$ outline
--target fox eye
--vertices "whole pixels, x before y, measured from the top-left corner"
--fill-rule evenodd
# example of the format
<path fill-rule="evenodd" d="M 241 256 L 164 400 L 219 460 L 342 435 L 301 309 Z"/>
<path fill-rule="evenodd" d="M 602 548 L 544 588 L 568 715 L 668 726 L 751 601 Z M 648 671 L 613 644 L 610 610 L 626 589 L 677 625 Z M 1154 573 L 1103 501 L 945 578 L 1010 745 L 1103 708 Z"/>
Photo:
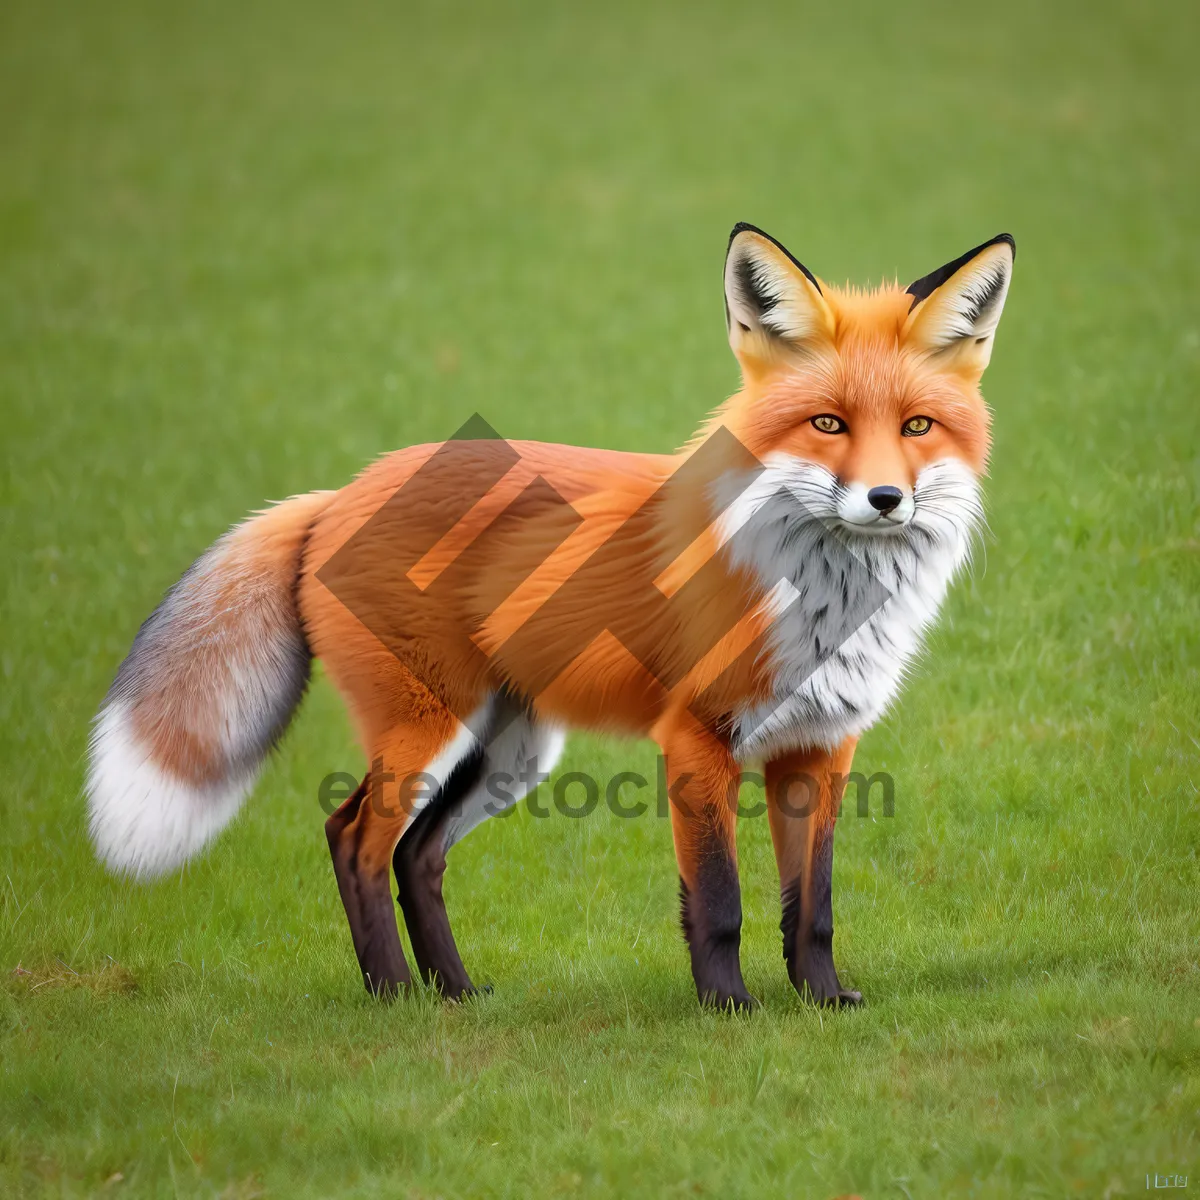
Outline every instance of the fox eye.
<path fill-rule="evenodd" d="M 921 436 L 927 433 L 932 426 L 933 422 L 928 416 L 915 416 L 906 421 L 901 429 L 904 436 Z"/>
<path fill-rule="evenodd" d="M 830 414 L 822 414 L 812 418 L 811 423 L 817 430 L 829 434 L 837 434 L 847 432 L 848 428 L 845 422 L 840 418 Z"/>

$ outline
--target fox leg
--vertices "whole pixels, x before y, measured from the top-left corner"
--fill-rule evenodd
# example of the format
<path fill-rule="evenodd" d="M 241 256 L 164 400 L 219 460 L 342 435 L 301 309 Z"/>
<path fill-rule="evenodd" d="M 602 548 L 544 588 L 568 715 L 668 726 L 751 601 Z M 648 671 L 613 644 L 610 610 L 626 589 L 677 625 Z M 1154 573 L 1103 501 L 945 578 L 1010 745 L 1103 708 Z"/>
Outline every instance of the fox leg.
<path fill-rule="evenodd" d="M 455 735 L 448 715 L 443 727 L 408 726 L 390 731 L 373 754 L 372 768 L 357 791 L 326 822 L 326 834 L 338 883 L 365 985 L 372 994 L 389 998 L 411 984 L 411 974 L 401 946 L 390 887 L 390 871 L 394 849 L 424 794 L 436 787 L 468 751 L 474 737 L 462 726 Z"/>
<path fill-rule="evenodd" d="M 443 898 L 442 885 L 448 850 L 483 821 L 510 808 L 544 776 L 553 770 L 565 742 L 561 730 L 535 722 L 529 712 L 502 695 L 494 703 L 489 721 L 489 738 L 485 747 L 468 757 L 452 773 L 434 801 L 421 812 L 397 845 L 393 862 L 398 888 L 398 897 L 421 976 L 449 998 L 458 999 L 475 991 L 455 944 Z"/>
<path fill-rule="evenodd" d="M 417 966 L 424 980 L 450 999 L 460 999 L 476 991 L 461 959 L 449 921 L 442 890 L 448 846 L 446 836 L 447 816 L 473 788 L 482 775 L 483 754 L 479 748 L 454 769 L 434 800 L 419 814 L 401 838 L 394 851 L 393 865 L 397 886 L 397 897 L 404 917 Z"/>
<path fill-rule="evenodd" d="M 769 821 L 781 881 L 783 950 L 790 980 L 802 995 L 809 994 L 817 1003 L 837 1006 L 861 1003 L 861 993 L 842 988 L 833 961 L 832 874 L 835 823 L 845 779 L 853 758 L 856 739 L 848 739 L 833 751 L 804 751 L 769 762 L 765 771 Z"/>
<path fill-rule="evenodd" d="M 681 883 L 682 926 L 689 950 L 697 994 L 702 1004 L 724 1008 L 747 1009 L 756 1003 L 744 987 L 739 958 L 742 915 L 736 852 L 736 801 L 740 770 L 726 745 L 687 717 L 668 731 L 656 732 L 665 755 L 671 823 Z"/>
<path fill-rule="evenodd" d="M 326 821 L 325 828 L 339 891 L 349 923 L 354 946 L 368 991 L 381 996 L 391 996 L 411 983 L 411 976 L 400 943 L 386 877 L 383 881 L 383 896 L 381 900 L 376 872 L 362 869 L 360 858 L 365 824 L 364 809 L 371 806 L 372 778 L 369 772 L 359 787 Z"/>

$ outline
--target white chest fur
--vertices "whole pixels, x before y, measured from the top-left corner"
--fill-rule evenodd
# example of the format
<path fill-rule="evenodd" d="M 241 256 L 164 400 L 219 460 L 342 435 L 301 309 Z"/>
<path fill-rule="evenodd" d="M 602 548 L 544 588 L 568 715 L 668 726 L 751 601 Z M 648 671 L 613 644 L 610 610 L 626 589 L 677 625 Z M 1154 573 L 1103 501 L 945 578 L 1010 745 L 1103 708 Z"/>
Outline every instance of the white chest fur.
<path fill-rule="evenodd" d="M 951 579 L 968 556 L 971 536 L 981 516 L 977 484 L 968 470 L 957 462 L 939 463 L 923 471 L 914 490 L 914 514 L 907 526 L 885 535 L 851 535 L 835 521 L 838 483 L 822 468 L 778 456 L 767 460 L 764 471 L 725 509 L 721 530 L 731 559 L 757 576 L 768 599 L 771 623 L 764 654 L 773 682 L 773 699 L 738 713 L 733 748 L 742 759 L 767 758 L 803 747 L 831 747 L 870 728 L 892 702 L 943 601 Z"/>

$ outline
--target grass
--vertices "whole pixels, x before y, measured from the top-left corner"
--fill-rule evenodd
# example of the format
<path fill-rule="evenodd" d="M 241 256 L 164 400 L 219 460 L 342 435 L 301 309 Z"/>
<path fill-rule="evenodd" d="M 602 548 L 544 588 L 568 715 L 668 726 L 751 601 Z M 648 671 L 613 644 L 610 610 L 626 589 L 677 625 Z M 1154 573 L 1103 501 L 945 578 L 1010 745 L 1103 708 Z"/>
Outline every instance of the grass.
<path fill-rule="evenodd" d="M 1200 1169 L 1200 678 L 1200 258 L 1194 232 L 1200 153 L 1195 5 L 862 6 L 408 6 L 40 4 L 14 0 L 0 12 L 0 397 L 5 588 L 1 639 L 0 1190 L 9 1195 L 500 1195 L 1101 1196 L 1145 1191 L 1145 1175 Z M 107 878 L 89 855 L 79 790 L 87 724 L 140 620 L 194 556 L 262 499 L 342 483 L 379 451 L 448 434 L 476 410 L 508 435 L 662 450 L 677 445 L 736 382 L 723 336 L 718 278 L 726 231 L 739 218 L 770 228 L 821 275 L 914 278 L 1005 227 L 1019 239 L 1016 277 L 986 389 L 997 415 L 987 557 L 955 591 L 930 653 L 894 712 L 863 741 L 858 764 L 896 777 L 896 816 L 841 822 L 835 887 L 839 964 L 869 1005 L 846 1015 L 808 1009 L 788 990 L 778 947 L 776 886 L 765 821 L 742 822 L 746 979 L 765 1007 L 747 1020 L 697 1010 L 678 927 L 668 823 L 519 815 L 487 825 L 455 852 L 446 892 L 465 960 L 495 994 L 457 1009 L 421 997 L 379 1008 L 362 995 L 321 832 L 318 781 L 363 764 L 335 695 L 320 680 L 246 812 L 212 852 L 181 875 L 146 889 Z M 560 769 L 654 771 L 650 746 L 577 736 Z"/>

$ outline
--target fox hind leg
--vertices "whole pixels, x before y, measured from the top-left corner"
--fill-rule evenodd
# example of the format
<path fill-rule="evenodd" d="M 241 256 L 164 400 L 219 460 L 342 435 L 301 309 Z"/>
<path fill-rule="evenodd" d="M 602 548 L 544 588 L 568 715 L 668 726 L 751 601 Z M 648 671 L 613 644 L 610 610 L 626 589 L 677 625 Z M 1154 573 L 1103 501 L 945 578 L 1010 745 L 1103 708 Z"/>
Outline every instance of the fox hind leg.
<path fill-rule="evenodd" d="M 413 982 L 399 937 L 389 875 L 395 846 L 425 799 L 421 792 L 443 784 L 476 742 L 473 732 L 446 713 L 442 719 L 392 728 L 373 748 L 371 770 L 357 791 L 326 821 L 326 834 L 337 880 L 366 988 L 379 997 L 392 997 Z"/>
<path fill-rule="evenodd" d="M 398 842 L 393 855 L 393 866 L 397 887 L 397 898 L 403 914 L 417 965 L 423 979 L 451 999 L 459 999 L 475 991 L 455 943 L 443 897 L 443 878 L 446 866 L 446 812 L 471 791 L 482 774 L 483 750 L 478 748 L 454 770 L 437 796 L 417 817 Z"/>
<path fill-rule="evenodd" d="M 536 720 L 530 710 L 503 692 L 492 699 L 485 724 L 485 742 L 459 764 L 436 795 L 404 833 L 396 847 L 393 860 L 399 900 L 421 977 L 454 1000 L 476 991 L 458 952 L 444 903 L 443 880 L 449 849 L 485 820 L 509 809 L 536 785 L 539 777 L 548 775 L 559 758 L 565 740 L 561 730 Z"/>
<path fill-rule="evenodd" d="M 380 899 L 378 871 L 364 870 L 360 858 L 364 840 L 365 814 L 371 808 L 372 778 L 369 772 L 359 787 L 326 821 L 325 828 L 339 891 L 349 923 L 354 946 L 367 990 L 382 998 L 390 998 L 411 983 L 411 975 L 400 943 L 386 877 L 383 881 L 383 895 Z"/>

